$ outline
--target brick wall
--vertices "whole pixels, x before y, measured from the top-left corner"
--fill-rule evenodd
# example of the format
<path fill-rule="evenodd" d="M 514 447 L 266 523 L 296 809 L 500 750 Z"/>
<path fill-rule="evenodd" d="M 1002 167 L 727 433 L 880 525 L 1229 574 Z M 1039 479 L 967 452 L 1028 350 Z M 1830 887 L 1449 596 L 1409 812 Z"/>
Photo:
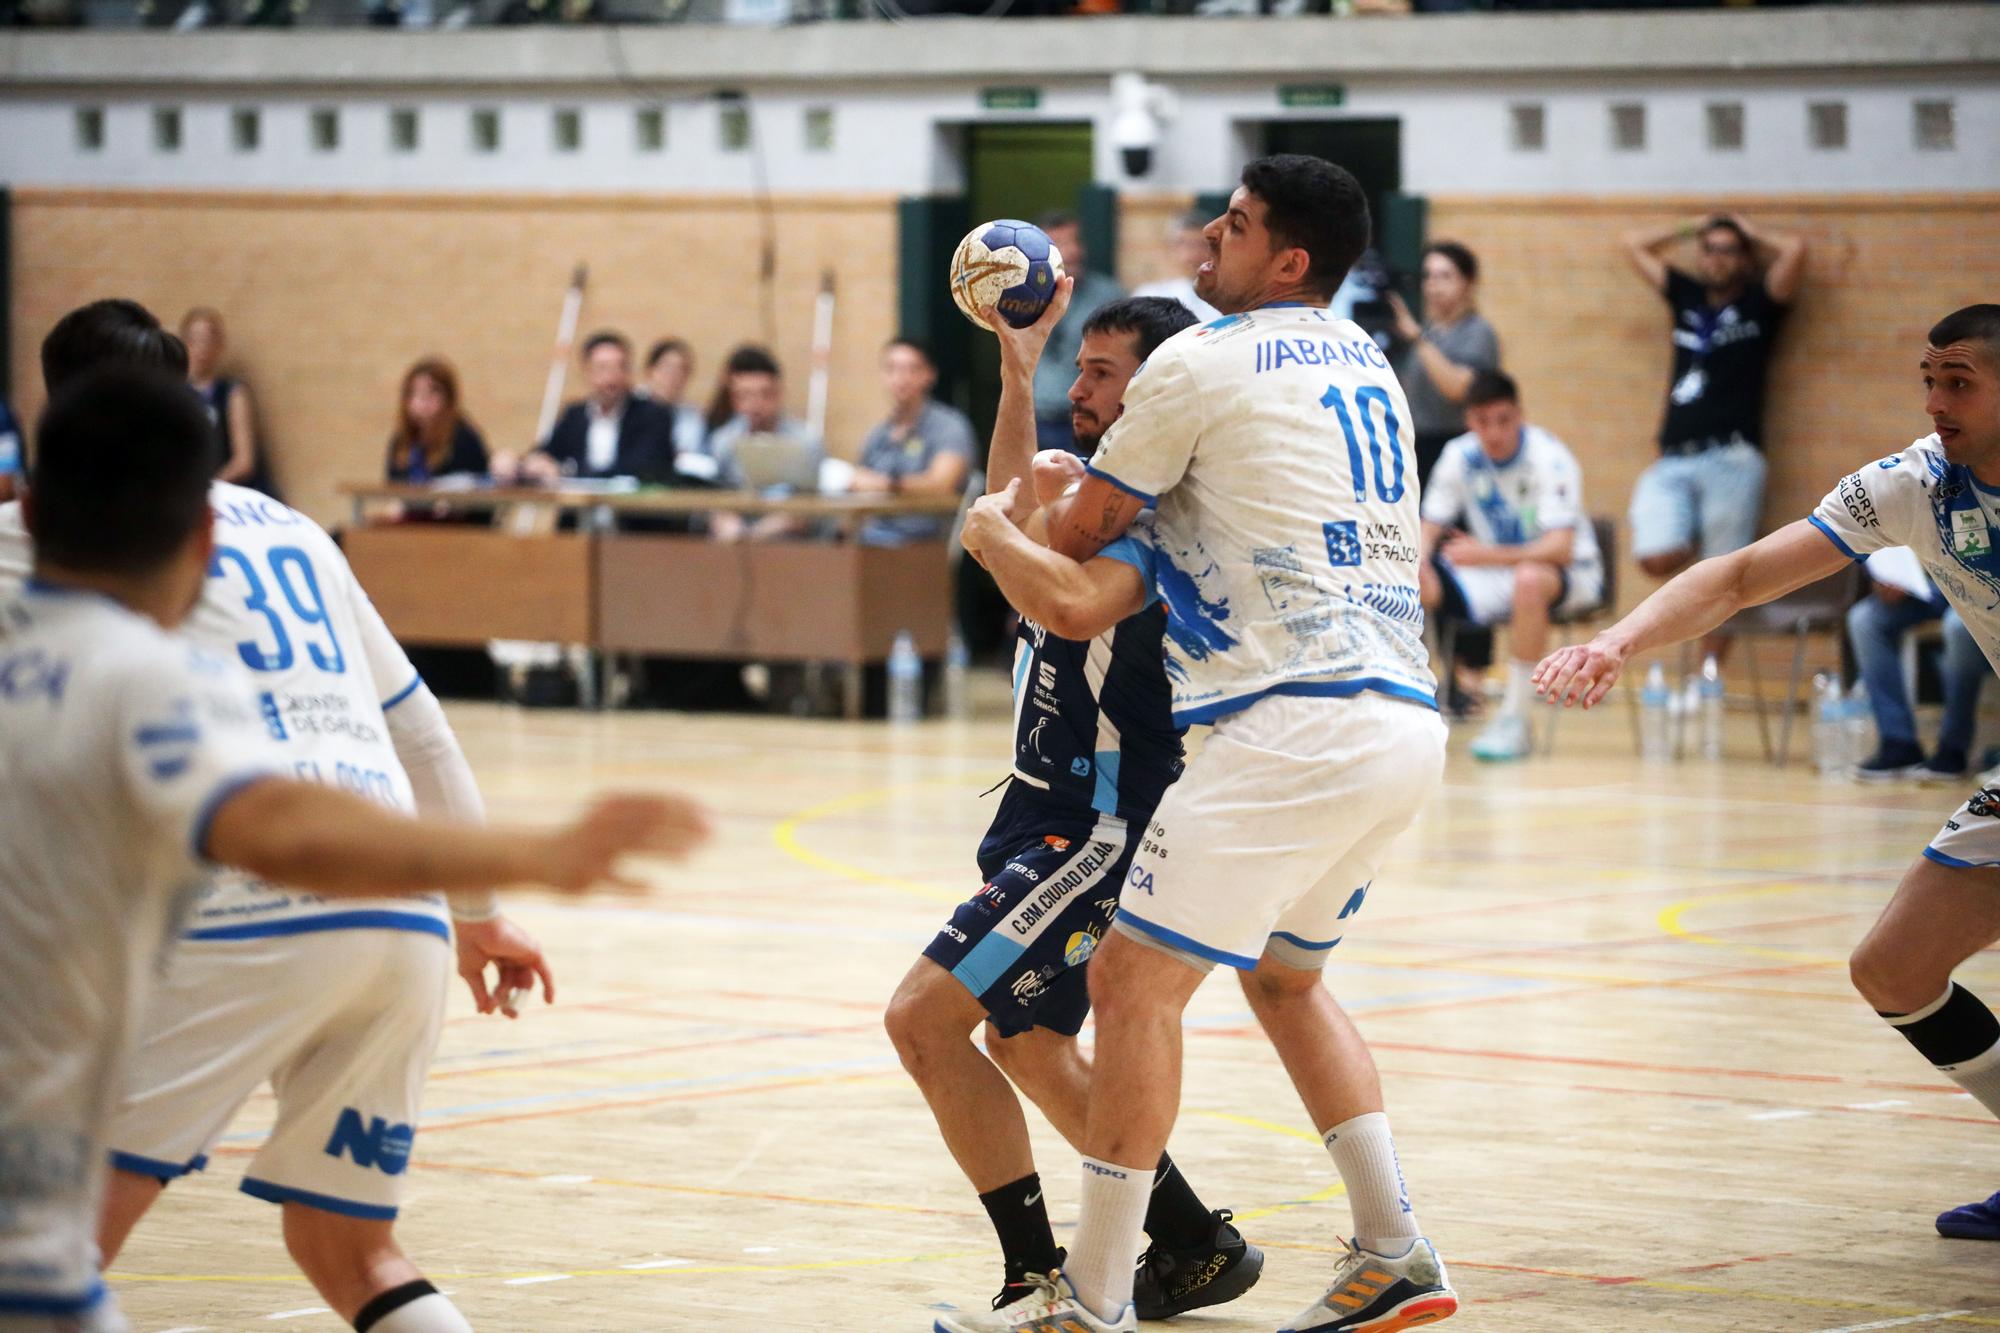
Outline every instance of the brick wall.
<path fill-rule="evenodd" d="M 758 283 L 760 219 L 750 201 L 731 198 L 565 198 L 330 196 L 23 190 L 14 193 L 14 386 L 25 417 L 41 404 L 37 344 L 59 315 L 84 300 L 113 294 L 136 298 L 171 323 L 191 304 L 214 304 L 230 322 L 230 366 L 251 385 L 280 483 L 291 501 L 325 522 L 345 520 L 338 482 L 379 479 L 401 374 L 420 355 L 442 351 L 459 366 L 466 406 L 493 447 L 522 448 L 533 434 L 562 296 L 577 261 L 590 262 L 590 283 L 580 328 L 619 327 L 639 345 L 671 332 L 688 338 L 697 350 L 696 390 L 705 401 L 721 360 L 736 343 L 768 337 Z M 897 279 L 894 200 L 884 196 L 780 199 L 771 210 L 779 247 L 771 315 L 793 411 L 805 411 L 813 302 L 823 268 L 837 275 L 839 295 L 828 432 L 833 451 L 851 454 L 882 411 L 877 349 L 895 331 Z"/>

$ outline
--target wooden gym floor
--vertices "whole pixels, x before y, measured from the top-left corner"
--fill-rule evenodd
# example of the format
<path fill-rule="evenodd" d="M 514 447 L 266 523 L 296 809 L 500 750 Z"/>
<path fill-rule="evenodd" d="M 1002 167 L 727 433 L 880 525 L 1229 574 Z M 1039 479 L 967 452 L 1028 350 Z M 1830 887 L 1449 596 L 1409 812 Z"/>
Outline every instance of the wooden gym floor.
<path fill-rule="evenodd" d="M 1932 1325 L 2000 1327 L 2000 1248 L 1936 1238 L 1933 1214 L 2000 1189 L 2000 1136 L 1984 1111 L 1931 1071 L 1848 990 L 1844 957 L 1963 791 L 1937 788 L 1874 790 L 1762 765 L 1746 720 L 1732 733 L 1733 761 L 1641 767 L 1618 710 L 1565 720 L 1555 757 L 1496 769 L 1473 764 L 1458 733 L 1445 787 L 1401 845 L 1329 969 L 1332 982 L 1376 1048 L 1414 1200 L 1466 1303 L 1453 1327 L 1471 1330 L 1853 1330 Z M 720 844 L 694 867 L 659 872 L 651 897 L 570 905 L 528 898 L 515 914 L 544 940 L 559 972 L 559 1002 L 512 1023 L 476 1017 L 458 992 L 430 1084 L 400 1232 L 407 1248 L 482 1330 L 927 1330 L 934 1302 L 985 1305 L 998 1273 L 991 1231 L 878 1026 L 882 1001 L 955 901 L 978 886 L 970 860 L 1008 754 L 1003 720 L 929 724 L 902 734 L 878 725 L 646 714 L 587 715 L 468 706 L 451 709 L 498 820 L 546 820 L 602 786 L 671 784 L 701 792 L 720 812 Z M 1263 1283 L 1237 1304 L 1178 1321 L 1203 1333 L 1272 1330 L 1319 1293 L 1349 1213 L 1327 1159 L 1228 974 L 1207 983 L 1190 1010 L 1185 1105 L 1172 1148 L 1198 1190 L 1270 1253 Z M 204 1175 L 175 1186 L 130 1244 L 113 1283 L 137 1330 L 338 1329 L 280 1248 L 276 1211 L 234 1190 L 271 1105 L 254 1099 Z M 1074 1222 L 1076 1159 L 1030 1112 L 1054 1217 Z M 2000 968 L 1989 955 L 1961 978 L 2000 999 Z"/>

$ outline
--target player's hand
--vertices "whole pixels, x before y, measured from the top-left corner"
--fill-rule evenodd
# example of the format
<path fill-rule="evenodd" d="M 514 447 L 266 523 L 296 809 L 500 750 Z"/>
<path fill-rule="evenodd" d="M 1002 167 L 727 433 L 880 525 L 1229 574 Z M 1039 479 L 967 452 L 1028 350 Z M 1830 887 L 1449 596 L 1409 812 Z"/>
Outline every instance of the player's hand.
<path fill-rule="evenodd" d="M 630 794 L 601 797 L 570 827 L 545 836 L 537 880 L 565 892 L 580 893 L 599 885 L 639 892 L 648 886 L 621 871 L 620 865 L 629 854 L 648 854 L 683 859 L 708 841 L 713 832 L 708 810 L 694 799 L 677 794 L 655 795 Z"/>
<path fill-rule="evenodd" d="M 1450 562 L 1461 567 L 1470 567 L 1489 563 L 1489 547 L 1467 533 L 1455 532 L 1445 539 L 1440 548 L 1440 554 Z"/>
<path fill-rule="evenodd" d="M 988 307 L 981 311 L 982 318 L 998 337 L 1003 365 L 1031 369 L 1038 364 L 1046 345 L 1068 308 L 1073 294 L 1075 279 L 1065 274 L 1058 282 L 1049 304 L 1035 322 L 1025 328 L 1015 328 L 1002 318 L 996 307 Z"/>
<path fill-rule="evenodd" d="M 538 943 L 526 931 L 502 915 L 484 920 L 454 923 L 459 976 L 468 984 L 479 1014 L 501 1013 L 510 1019 L 518 1018 L 517 998 L 532 992 L 539 977 L 546 1003 L 554 1003 L 553 975 Z M 495 984 L 489 989 L 486 970 L 489 963 L 495 968 Z"/>
<path fill-rule="evenodd" d="M 1386 299 L 1391 311 L 1395 335 L 1404 342 L 1415 342 L 1422 336 L 1422 328 L 1399 292 L 1392 289 L 1386 293 Z"/>
<path fill-rule="evenodd" d="M 1015 512 L 1021 506 L 1022 481 L 1017 477 L 1000 492 L 979 497 L 968 509 L 961 531 L 961 543 L 968 553 L 984 567 L 983 552 L 1011 530 L 1018 530 L 1022 519 Z"/>
<path fill-rule="evenodd" d="M 1063 449 L 1047 449 L 1037 453 L 1031 463 L 1030 476 L 1039 505 L 1045 507 L 1060 499 L 1071 486 L 1081 481 L 1088 470 L 1080 457 Z"/>
<path fill-rule="evenodd" d="M 1624 648 L 1606 634 L 1600 634 L 1587 643 L 1562 648 L 1544 658 L 1535 671 L 1533 681 L 1538 693 L 1553 705 L 1568 706 L 1575 702 L 1588 709 L 1601 701 L 1621 674 L 1627 655 Z"/>

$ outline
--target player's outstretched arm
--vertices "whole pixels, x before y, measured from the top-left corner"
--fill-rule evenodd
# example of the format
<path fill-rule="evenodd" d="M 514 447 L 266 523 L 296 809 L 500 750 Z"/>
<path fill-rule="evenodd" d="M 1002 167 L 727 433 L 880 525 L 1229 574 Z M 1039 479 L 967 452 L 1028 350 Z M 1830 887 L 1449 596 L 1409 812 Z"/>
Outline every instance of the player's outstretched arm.
<path fill-rule="evenodd" d="M 963 541 L 994 577 L 1002 592 L 1017 611 L 1063 639 L 1084 640 L 1095 637 L 1145 607 L 1147 590 L 1139 570 L 1119 560 L 1101 557 L 1080 564 L 1052 551 L 1021 529 L 1022 516 L 1008 509 L 1024 488 L 1017 481 L 1005 493 L 976 501 L 967 517 Z"/>
<path fill-rule="evenodd" d="M 1049 339 L 1068 308 L 1074 288 L 1074 279 L 1066 276 L 1060 280 L 1048 306 L 1033 324 L 1021 330 L 1009 325 L 993 307 L 982 313 L 998 339 L 1001 356 L 1001 392 L 987 463 L 987 494 L 1000 494 L 1013 481 L 1027 477 L 1038 449 L 1033 397 L 1033 376 Z M 1031 509 L 1036 501 L 1030 492 L 1024 500 Z"/>
<path fill-rule="evenodd" d="M 353 794 L 312 783 L 272 778 L 251 783 L 224 798 L 211 817 L 202 851 L 207 858 L 277 882 L 328 895 L 360 896 L 514 886 L 544 886 L 577 893 L 599 884 L 640 888 L 618 871 L 622 859 L 636 852 L 682 858 L 710 836 L 709 815 L 699 803 L 682 796 L 615 795 L 599 799 L 577 821 L 560 829 L 535 832 L 503 831 L 409 818 Z"/>
<path fill-rule="evenodd" d="M 1741 550 L 1698 563 L 1658 589 L 1630 614 L 1586 643 L 1563 648 L 1543 659 L 1534 676 L 1537 691 L 1553 703 L 1592 706 L 1603 699 L 1632 655 L 1701 636 L 1746 607 L 1760 605 L 1838 571 L 1849 559 L 1809 522 L 1801 519 Z"/>

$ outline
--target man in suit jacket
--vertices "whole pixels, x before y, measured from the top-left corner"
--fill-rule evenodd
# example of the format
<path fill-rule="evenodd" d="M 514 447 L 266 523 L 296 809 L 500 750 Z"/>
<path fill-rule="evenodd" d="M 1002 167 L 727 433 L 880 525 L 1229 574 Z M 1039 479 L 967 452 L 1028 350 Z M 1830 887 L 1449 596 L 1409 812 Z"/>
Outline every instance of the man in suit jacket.
<path fill-rule="evenodd" d="M 593 478 L 632 476 L 649 483 L 671 483 L 674 472 L 674 418 L 671 413 L 632 393 L 631 348 L 624 335 L 602 330 L 585 341 L 582 360 L 590 396 L 565 408 L 545 442 L 521 461 L 523 476 L 550 482 L 564 476 Z"/>

